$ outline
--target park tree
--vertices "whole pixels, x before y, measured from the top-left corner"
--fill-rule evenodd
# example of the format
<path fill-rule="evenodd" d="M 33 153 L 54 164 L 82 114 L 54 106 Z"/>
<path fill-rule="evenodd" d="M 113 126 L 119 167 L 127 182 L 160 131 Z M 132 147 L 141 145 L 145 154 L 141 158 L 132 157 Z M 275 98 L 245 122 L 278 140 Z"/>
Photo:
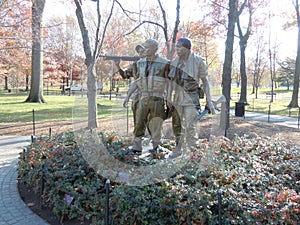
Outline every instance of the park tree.
<path fill-rule="evenodd" d="M 208 65 L 210 68 L 213 64 L 217 64 L 219 61 L 218 52 L 216 51 L 217 47 L 217 45 L 215 41 L 215 27 L 205 21 L 209 18 L 207 18 L 207 15 L 203 15 L 205 16 L 200 20 L 195 21 L 187 22 L 180 26 L 180 30 L 188 37 L 193 40 L 193 51 L 197 54 L 201 55 L 205 60 Z"/>
<path fill-rule="evenodd" d="M 42 49 L 43 51 L 42 30 L 42 25 L 43 13 L 45 4 L 45 0 L 32 0 L 32 47 L 31 74 L 31 86 L 29 95 L 25 102 L 33 102 L 44 103 L 45 101 L 43 94 L 43 54 Z"/>
<path fill-rule="evenodd" d="M 298 29 L 298 35 L 297 48 L 296 63 L 294 76 L 294 80 L 293 89 L 292 98 L 288 106 L 288 107 L 293 108 L 299 107 L 298 99 L 299 93 L 299 85 L 300 67 L 300 13 L 299 4 L 299 0 L 295 0 L 293 1 L 296 13 L 296 22 Z"/>
<path fill-rule="evenodd" d="M 279 83 L 286 86 L 289 91 L 291 85 L 292 85 L 294 80 L 295 66 L 296 64 L 295 59 L 287 58 L 286 59 L 278 63 L 280 67 L 277 72 L 278 74 L 278 75 L 277 79 Z"/>
<path fill-rule="evenodd" d="M 264 2 L 266 1 L 256 0 L 244 0 L 238 10 L 237 23 L 237 27 L 239 40 L 240 56 L 240 68 L 241 84 L 240 97 L 239 102 L 246 103 L 247 101 L 247 84 L 248 86 L 246 67 L 247 69 L 246 62 L 246 50 L 248 43 L 248 41 L 250 37 L 253 32 L 253 26 L 255 26 L 256 28 L 264 23 L 259 20 L 264 20 L 264 16 L 260 15 L 261 19 L 255 18 L 254 15 L 255 11 L 264 7 Z M 246 25 L 241 22 L 242 20 L 246 20 Z"/>
<path fill-rule="evenodd" d="M 175 44 L 178 37 L 179 28 L 180 20 L 180 0 L 177 0 L 174 8 L 176 16 L 175 17 L 174 26 L 170 29 L 168 21 L 167 13 L 163 4 L 161 0 L 157 0 L 159 11 L 160 9 L 160 15 L 155 8 L 149 8 L 148 11 L 141 11 L 138 13 L 140 17 L 136 18 L 133 16 L 136 12 L 129 14 L 129 10 L 127 10 L 122 7 L 125 14 L 127 16 L 136 24 L 130 31 L 125 33 L 125 36 L 133 33 L 141 27 L 147 26 L 151 26 L 149 30 L 157 29 L 151 34 L 149 33 L 148 37 L 152 37 L 158 39 L 162 30 L 166 51 L 166 55 L 168 59 L 172 59 L 174 55 L 175 51 Z"/>
<path fill-rule="evenodd" d="M 252 94 L 255 94 L 255 98 L 258 98 L 258 90 L 261 84 L 261 81 L 267 69 L 268 63 L 268 62 L 265 56 L 266 56 L 266 50 L 265 52 L 266 46 L 267 44 L 264 42 L 262 34 L 258 34 L 256 39 L 254 48 L 255 50 L 255 57 L 253 58 L 250 57 L 250 61 L 252 61 L 252 62 L 249 66 L 252 73 L 253 85 Z"/>
<path fill-rule="evenodd" d="M 74 0 L 76 7 L 76 14 L 81 33 L 82 38 L 83 42 L 83 47 L 85 55 L 85 64 L 87 68 L 87 72 L 88 104 L 88 128 L 93 129 L 98 127 L 97 116 L 97 105 L 96 101 L 97 93 L 97 81 L 96 77 L 95 68 L 96 62 L 99 57 L 101 53 L 101 49 L 104 41 L 106 30 L 111 18 L 115 4 L 115 0 L 112 1 L 111 6 L 110 12 L 104 24 L 102 34 L 101 36 L 100 27 L 103 21 L 102 20 L 100 8 L 100 0 L 96 0 L 97 17 L 96 28 L 94 39 L 94 45 L 91 45 L 90 36 L 86 24 L 82 7 L 82 1 L 78 0 Z"/>
<path fill-rule="evenodd" d="M 234 0 L 224 1 L 213 0 L 211 3 L 211 15 L 217 23 L 223 27 L 226 27 L 225 53 L 222 71 L 222 93 L 226 99 L 226 104 L 221 107 L 225 108 L 221 111 L 226 112 L 221 115 L 221 125 L 224 130 L 225 128 L 225 135 L 226 137 L 226 132 L 229 127 L 230 123 L 229 110 L 230 106 L 231 92 L 231 84 L 232 76 L 231 78 L 232 70 L 233 54 L 235 34 L 236 23 L 238 15 L 238 0 Z"/>
<path fill-rule="evenodd" d="M 241 93 L 240 97 L 239 102 L 247 102 L 247 85 L 246 62 L 246 57 L 245 52 L 252 29 L 253 23 L 253 15 L 254 11 L 262 5 L 264 1 L 258 0 L 245 0 L 241 1 L 237 0 L 216 0 L 211 2 L 211 7 L 213 10 L 210 14 L 215 18 L 213 19 L 222 26 L 226 27 L 227 33 L 226 31 L 225 53 L 223 66 L 222 85 L 222 94 L 226 97 L 227 103 L 227 112 L 223 119 L 223 124 L 226 124 L 226 129 L 229 128 L 229 106 L 231 95 L 232 66 L 233 58 L 233 49 L 234 45 L 235 33 L 237 27 L 239 41 L 240 53 L 240 65 L 241 87 Z M 241 21 L 245 21 L 245 18 L 249 18 L 248 19 L 245 26 Z M 245 9 L 247 9 L 248 16 L 245 17 Z M 227 14 L 223 13 L 228 11 L 227 18 L 224 16 Z M 227 3 L 230 6 L 226 6 Z"/>
<path fill-rule="evenodd" d="M 225 116 L 226 117 L 222 119 L 225 120 L 222 124 L 225 124 L 225 135 L 226 137 L 226 132 L 229 127 L 230 120 L 229 119 L 230 97 L 231 99 L 231 82 L 232 62 L 233 54 L 234 36 L 235 26 L 237 19 L 238 14 L 237 13 L 237 7 L 238 1 L 236 0 L 229 0 L 228 26 L 227 31 L 227 33 L 225 45 L 225 56 L 223 65 L 222 82 L 222 93 L 225 97 L 226 99 L 226 113 L 221 116 Z"/>
<path fill-rule="evenodd" d="M 23 85 L 27 79 L 25 81 L 25 77 L 29 77 L 30 71 L 30 41 L 29 37 L 31 36 L 30 26 L 30 12 L 31 12 L 29 4 L 26 2 L 13 0 L 15 1 L 5 1 L 1 2 L 1 6 L 0 10 L 1 15 L 0 20 L 0 50 L 1 54 L 0 63 L 0 69 L 2 72 L 1 76 L 3 76 L 5 80 L 5 90 L 7 90 L 11 87 L 18 87 L 18 84 Z"/>
<path fill-rule="evenodd" d="M 246 57 L 245 53 L 247 45 L 247 43 L 251 33 L 252 23 L 252 17 L 253 11 L 251 1 L 245 0 L 244 1 L 238 11 L 237 20 L 237 28 L 239 36 L 240 57 L 240 68 L 241 84 L 240 97 L 239 102 L 243 102 L 241 103 L 247 102 L 247 84 L 246 63 Z M 248 23 L 245 30 L 244 34 L 243 31 L 241 23 L 241 18 L 240 18 L 245 8 L 249 9 L 248 10 Z M 246 3 L 248 3 L 247 5 L 246 7 Z"/>
<path fill-rule="evenodd" d="M 271 38 L 271 30 L 269 27 L 269 41 L 268 45 L 269 45 L 268 49 L 269 53 L 269 68 L 271 84 L 271 95 L 270 102 L 271 104 L 274 100 L 274 88 L 277 88 L 276 77 L 276 64 L 278 45 L 275 39 L 274 43 L 272 43 Z M 269 15 L 269 19 L 271 17 L 270 13 Z M 269 20 L 270 22 L 270 19 Z"/>
<path fill-rule="evenodd" d="M 163 19 L 163 25 L 162 27 L 166 44 L 167 52 L 167 57 L 168 59 L 172 59 L 175 51 L 175 47 L 174 44 L 175 44 L 178 32 L 178 29 L 180 21 L 180 0 L 177 0 L 176 3 L 176 16 L 175 23 L 173 29 L 173 31 L 171 35 L 169 35 L 168 30 L 168 25 L 167 21 L 166 12 L 162 5 L 161 0 L 157 0 L 159 4 L 161 11 Z M 171 44 L 170 42 L 171 39 Z"/>
<path fill-rule="evenodd" d="M 47 77 L 52 77 L 52 80 L 55 80 L 61 83 L 62 92 L 64 92 L 64 87 L 70 83 L 72 85 L 73 80 L 78 80 L 82 78 L 77 76 L 76 75 L 74 69 L 79 67 L 83 67 L 82 58 L 83 55 L 81 38 L 78 34 L 79 29 L 77 21 L 75 16 L 70 15 L 65 15 L 64 17 L 60 16 L 53 16 L 50 21 L 46 24 L 45 33 L 45 40 L 44 44 L 45 60 L 49 62 L 44 71 L 48 72 Z"/>

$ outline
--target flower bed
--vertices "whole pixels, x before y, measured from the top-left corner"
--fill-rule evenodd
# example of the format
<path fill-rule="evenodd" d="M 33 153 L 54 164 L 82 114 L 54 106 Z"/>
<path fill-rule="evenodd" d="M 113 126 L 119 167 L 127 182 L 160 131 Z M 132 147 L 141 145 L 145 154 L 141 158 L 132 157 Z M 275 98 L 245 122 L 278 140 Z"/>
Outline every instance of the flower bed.
<path fill-rule="evenodd" d="M 207 141 L 203 141 L 196 152 L 191 153 L 185 164 L 168 178 L 143 186 L 134 186 L 112 181 L 110 193 L 110 224 L 216 224 L 218 220 L 218 190 L 222 190 L 222 224 L 296 224 L 300 219 L 300 172 L 299 149 L 287 144 L 283 141 L 267 139 L 258 136 L 249 138 L 245 137 L 237 137 L 233 140 L 223 138 L 215 140 L 214 150 L 210 156 L 210 162 L 203 167 L 203 160 L 205 155 L 209 150 L 209 145 Z M 54 213 L 61 221 L 76 218 L 82 221 L 89 220 L 93 224 L 105 224 L 105 203 L 106 199 L 105 190 L 105 183 L 107 179 L 86 161 L 80 148 L 74 133 L 66 133 L 51 137 L 40 137 L 27 147 L 25 154 L 20 154 L 18 172 L 19 180 L 35 191 L 43 200 L 43 204 L 52 207 Z M 165 161 L 159 158 L 144 162 L 136 166 L 133 154 L 126 151 L 128 143 L 124 143 L 114 135 L 106 135 L 101 133 L 97 135 L 112 157 L 128 165 L 134 165 L 138 168 L 142 166 L 158 164 Z M 172 164 L 172 160 L 166 162 Z"/>

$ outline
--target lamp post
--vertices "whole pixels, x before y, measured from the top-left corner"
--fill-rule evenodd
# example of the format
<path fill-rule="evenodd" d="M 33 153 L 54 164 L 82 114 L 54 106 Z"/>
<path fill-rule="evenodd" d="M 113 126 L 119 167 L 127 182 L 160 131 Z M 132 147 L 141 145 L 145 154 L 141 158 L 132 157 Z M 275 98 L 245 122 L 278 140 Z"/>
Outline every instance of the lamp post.
<path fill-rule="evenodd" d="M 49 94 L 49 76 L 47 76 L 46 78 L 45 76 L 46 81 L 47 81 L 46 86 L 47 90 L 46 88 L 47 92 L 46 90 L 48 96 Z"/>
<path fill-rule="evenodd" d="M 73 83 L 73 63 L 71 63 L 70 68 L 70 83 L 69 96 L 71 95 L 71 90 Z"/>
<path fill-rule="evenodd" d="M 83 73 L 84 75 L 83 70 L 83 66 L 81 66 L 81 94 L 82 96 L 80 97 L 83 97 L 83 90 L 84 92 L 83 87 Z"/>
<path fill-rule="evenodd" d="M 64 87 L 65 83 L 65 78 L 66 77 L 62 76 L 62 94 L 65 94 L 65 85 Z"/>

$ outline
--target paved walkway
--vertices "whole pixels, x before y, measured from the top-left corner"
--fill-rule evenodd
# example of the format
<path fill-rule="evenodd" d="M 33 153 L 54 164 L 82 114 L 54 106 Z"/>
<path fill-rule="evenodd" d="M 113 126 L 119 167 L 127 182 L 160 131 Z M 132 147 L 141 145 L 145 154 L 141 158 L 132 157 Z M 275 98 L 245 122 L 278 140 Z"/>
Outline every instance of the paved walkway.
<path fill-rule="evenodd" d="M 290 127 L 295 128 L 300 128 L 300 119 L 286 116 L 271 115 L 260 113 L 253 112 L 249 111 L 245 111 L 245 115 L 244 116 L 245 120 L 259 121 L 264 122 L 268 122 L 274 124 Z M 231 114 L 234 115 L 234 111 L 231 111 Z"/>
<path fill-rule="evenodd" d="M 22 147 L 28 145 L 32 139 L 30 137 L 22 136 L 0 136 L 0 225 L 22 225 L 26 224 L 35 225 L 49 225 L 47 223 L 31 211 L 24 203 L 21 199 L 17 187 L 17 165 L 19 153 L 22 151 Z M 267 114 L 256 113 L 248 111 L 245 111 L 245 116 L 240 118 L 247 120 L 254 120 L 258 121 L 274 123 L 286 126 L 295 128 L 299 128 L 299 123 L 298 118 L 285 117 L 272 115 L 268 116 Z M 231 115 L 234 116 L 234 111 L 230 111 Z"/>
<path fill-rule="evenodd" d="M 21 136 L 0 136 L 0 225 L 22 225 L 26 224 L 33 225 L 46 225 L 48 224 L 30 210 L 24 203 L 20 197 L 17 187 L 17 165 L 19 153 L 22 151 L 22 147 L 28 145 L 32 139 L 29 137 Z"/>

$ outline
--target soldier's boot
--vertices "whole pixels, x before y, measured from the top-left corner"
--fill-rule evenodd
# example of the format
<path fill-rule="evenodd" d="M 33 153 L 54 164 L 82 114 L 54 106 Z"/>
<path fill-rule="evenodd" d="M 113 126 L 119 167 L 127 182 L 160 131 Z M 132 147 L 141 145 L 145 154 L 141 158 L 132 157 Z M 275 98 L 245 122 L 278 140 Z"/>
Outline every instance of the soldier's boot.
<path fill-rule="evenodd" d="M 136 153 L 141 154 L 142 152 L 142 138 L 140 137 L 135 137 L 134 142 L 133 148 L 132 149 L 133 153 Z"/>
<path fill-rule="evenodd" d="M 159 146 L 160 142 L 157 142 L 153 141 L 152 144 L 153 148 L 150 150 L 148 151 L 154 156 L 156 156 L 159 152 Z"/>
<path fill-rule="evenodd" d="M 169 156 L 170 160 L 171 159 L 178 157 L 182 154 L 182 142 L 180 141 L 176 141 L 176 147 Z"/>

